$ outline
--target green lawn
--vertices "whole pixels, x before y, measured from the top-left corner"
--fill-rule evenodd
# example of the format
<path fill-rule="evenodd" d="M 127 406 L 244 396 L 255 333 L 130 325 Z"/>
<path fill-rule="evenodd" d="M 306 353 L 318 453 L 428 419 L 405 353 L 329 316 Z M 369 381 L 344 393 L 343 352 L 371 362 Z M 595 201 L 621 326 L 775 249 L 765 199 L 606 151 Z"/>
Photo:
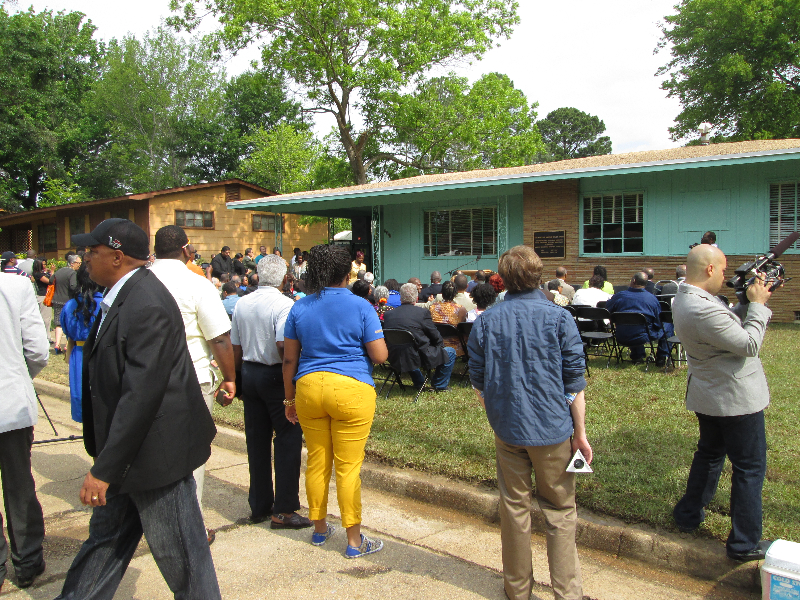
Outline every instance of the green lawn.
<path fill-rule="evenodd" d="M 667 374 L 652 367 L 648 373 L 628 363 L 606 369 L 603 359 L 593 359 L 587 392 L 587 432 L 594 449 L 593 474 L 579 476 L 578 497 L 580 506 L 632 522 L 641 522 L 672 530 L 671 508 L 683 492 L 697 438 L 697 419 L 683 407 L 686 377 L 685 366 Z M 444 394 L 424 393 L 415 405 L 412 393 L 395 390 L 388 400 L 380 399 L 367 449 L 370 459 L 392 465 L 408 467 L 467 481 L 496 486 L 493 435 L 471 389 L 459 388 Z M 800 355 L 799 326 L 791 324 L 771 324 L 762 352 L 773 401 L 767 411 L 768 471 L 764 489 L 764 537 L 800 541 L 800 468 L 795 452 L 800 414 L 795 392 L 800 384 L 800 373 L 794 363 Z M 731 472 L 728 464 L 723 475 L 718 493 L 698 534 L 724 539 L 729 529 L 728 511 Z M 242 403 L 237 400 L 228 408 L 214 407 L 215 420 L 242 429 Z M 54 360 L 41 377 L 62 383 L 66 377 L 64 361 Z"/>

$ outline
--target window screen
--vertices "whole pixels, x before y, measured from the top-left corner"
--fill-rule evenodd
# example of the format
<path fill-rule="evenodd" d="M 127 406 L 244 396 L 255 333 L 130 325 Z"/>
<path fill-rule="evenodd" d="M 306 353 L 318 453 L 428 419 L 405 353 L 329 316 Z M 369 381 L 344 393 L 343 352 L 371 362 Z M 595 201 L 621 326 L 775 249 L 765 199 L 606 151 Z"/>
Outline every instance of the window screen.
<path fill-rule="evenodd" d="M 272 232 L 276 231 L 279 215 L 253 214 L 253 231 L 259 231 Z M 283 222 L 281 216 L 281 227 L 283 227 Z"/>
<path fill-rule="evenodd" d="M 201 228 L 212 229 L 214 226 L 214 212 L 189 211 L 175 211 L 175 224 L 181 227 L 190 228 Z"/>
<path fill-rule="evenodd" d="M 497 226 L 496 207 L 480 207 L 482 208 L 424 211 L 423 243 L 425 256 L 480 255 L 484 256 L 497 254 Z"/>
<path fill-rule="evenodd" d="M 44 225 L 38 226 L 38 252 L 43 253 L 57 251 L 57 226 L 54 224 Z"/>
<path fill-rule="evenodd" d="M 603 254 L 634 253 L 643 253 L 643 193 L 623 193 L 621 194 L 607 194 L 587 196 L 583 197 L 583 252 Z"/>
<path fill-rule="evenodd" d="M 800 192 L 800 182 L 770 184 L 770 230 L 769 247 L 772 248 L 791 233 L 798 230 L 798 196 Z M 800 242 L 796 242 L 790 248 L 795 250 L 800 249 Z"/>

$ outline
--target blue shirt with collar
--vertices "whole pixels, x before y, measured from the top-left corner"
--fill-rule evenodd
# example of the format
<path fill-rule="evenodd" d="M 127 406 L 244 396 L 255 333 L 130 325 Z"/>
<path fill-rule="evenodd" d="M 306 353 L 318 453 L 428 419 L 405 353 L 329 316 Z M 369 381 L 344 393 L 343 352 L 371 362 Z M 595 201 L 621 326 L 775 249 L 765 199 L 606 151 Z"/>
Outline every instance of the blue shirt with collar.
<path fill-rule="evenodd" d="M 583 345 L 573 317 L 564 309 L 547 300 L 542 291 L 537 289 L 516 293 L 507 293 L 503 302 L 482 313 L 473 326 L 469 341 L 469 372 L 472 385 L 483 393 L 488 419 L 497 436 L 508 444 L 527 446 L 544 446 L 563 442 L 573 434 L 573 423 L 569 405 L 564 395 L 578 393 L 586 387 Z"/>
<path fill-rule="evenodd" d="M 606 308 L 610 313 L 621 312 L 635 312 L 643 314 L 647 318 L 649 338 L 644 335 L 641 328 L 633 326 L 616 326 L 616 337 L 622 344 L 631 345 L 638 343 L 642 344 L 647 343 L 649 339 L 659 339 L 663 333 L 660 318 L 661 307 L 658 299 L 644 288 L 629 287 L 628 289 L 616 293 L 607 301 Z"/>

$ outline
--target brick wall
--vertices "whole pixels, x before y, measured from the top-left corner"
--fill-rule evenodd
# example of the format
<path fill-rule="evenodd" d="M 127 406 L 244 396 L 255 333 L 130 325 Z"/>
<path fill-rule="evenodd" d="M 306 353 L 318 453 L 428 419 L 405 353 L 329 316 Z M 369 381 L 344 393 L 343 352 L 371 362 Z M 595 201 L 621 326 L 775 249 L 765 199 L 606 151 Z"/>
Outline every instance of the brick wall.
<path fill-rule="evenodd" d="M 591 275 L 595 265 L 601 264 L 607 268 L 609 281 L 616 285 L 626 284 L 634 272 L 648 267 L 654 269 L 656 279 L 674 279 L 676 266 L 685 262 L 685 257 L 651 256 L 629 257 L 625 256 L 579 257 L 579 180 L 558 181 L 523 184 L 523 242 L 533 247 L 533 231 L 566 230 L 566 259 L 543 259 L 544 267 L 543 277 L 545 281 L 555 277 L 555 270 L 559 265 L 568 269 L 567 283 L 579 288 Z M 779 259 L 786 269 L 788 276 L 797 278 L 775 293 L 769 305 L 773 312 L 773 320 L 777 322 L 791 322 L 795 320 L 795 312 L 800 313 L 800 255 L 785 255 Z M 754 257 L 730 255 L 728 259 L 727 273 L 732 276 L 734 269 Z M 721 291 L 734 301 L 733 290 L 726 288 Z"/>

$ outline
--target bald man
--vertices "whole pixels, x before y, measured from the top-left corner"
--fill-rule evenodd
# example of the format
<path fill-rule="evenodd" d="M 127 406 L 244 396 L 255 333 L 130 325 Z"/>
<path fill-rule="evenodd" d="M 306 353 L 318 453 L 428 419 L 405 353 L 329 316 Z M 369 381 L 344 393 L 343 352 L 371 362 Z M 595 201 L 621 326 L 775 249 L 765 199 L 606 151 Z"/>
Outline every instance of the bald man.
<path fill-rule="evenodd" d="M 762 280 L 757 279 L 747 290 L 748 304 L 739 304 L 732 310 L 716 297 L 724 283 L 727 260 L 722 251 L 712 245 L 698 245 L 688 255 L 686 280 L 679 285 L 672 307 L 675 329 L 686 351 L 689 373 L 686 396 L 686 408 L 695 412 L 699 423 L 699 440 L 690 471 L 685 494 L 675 507 L 673 515 L 678 528 L 685 532 L 693 531 L 704 521 L 704 509 L 713 500 L 726 455 L 733 466 L 730 507 L 731 529 L 726 545 L 727 557 L 742 562 L 763 559 L 770 542 L 762 539 L 762 489 L 766 468 L 766 450 L 764 410 L 769 405 L 769 391 L 761 362 L 758 356 L 771 312 L 765 305 L 771 294 Z"/>

